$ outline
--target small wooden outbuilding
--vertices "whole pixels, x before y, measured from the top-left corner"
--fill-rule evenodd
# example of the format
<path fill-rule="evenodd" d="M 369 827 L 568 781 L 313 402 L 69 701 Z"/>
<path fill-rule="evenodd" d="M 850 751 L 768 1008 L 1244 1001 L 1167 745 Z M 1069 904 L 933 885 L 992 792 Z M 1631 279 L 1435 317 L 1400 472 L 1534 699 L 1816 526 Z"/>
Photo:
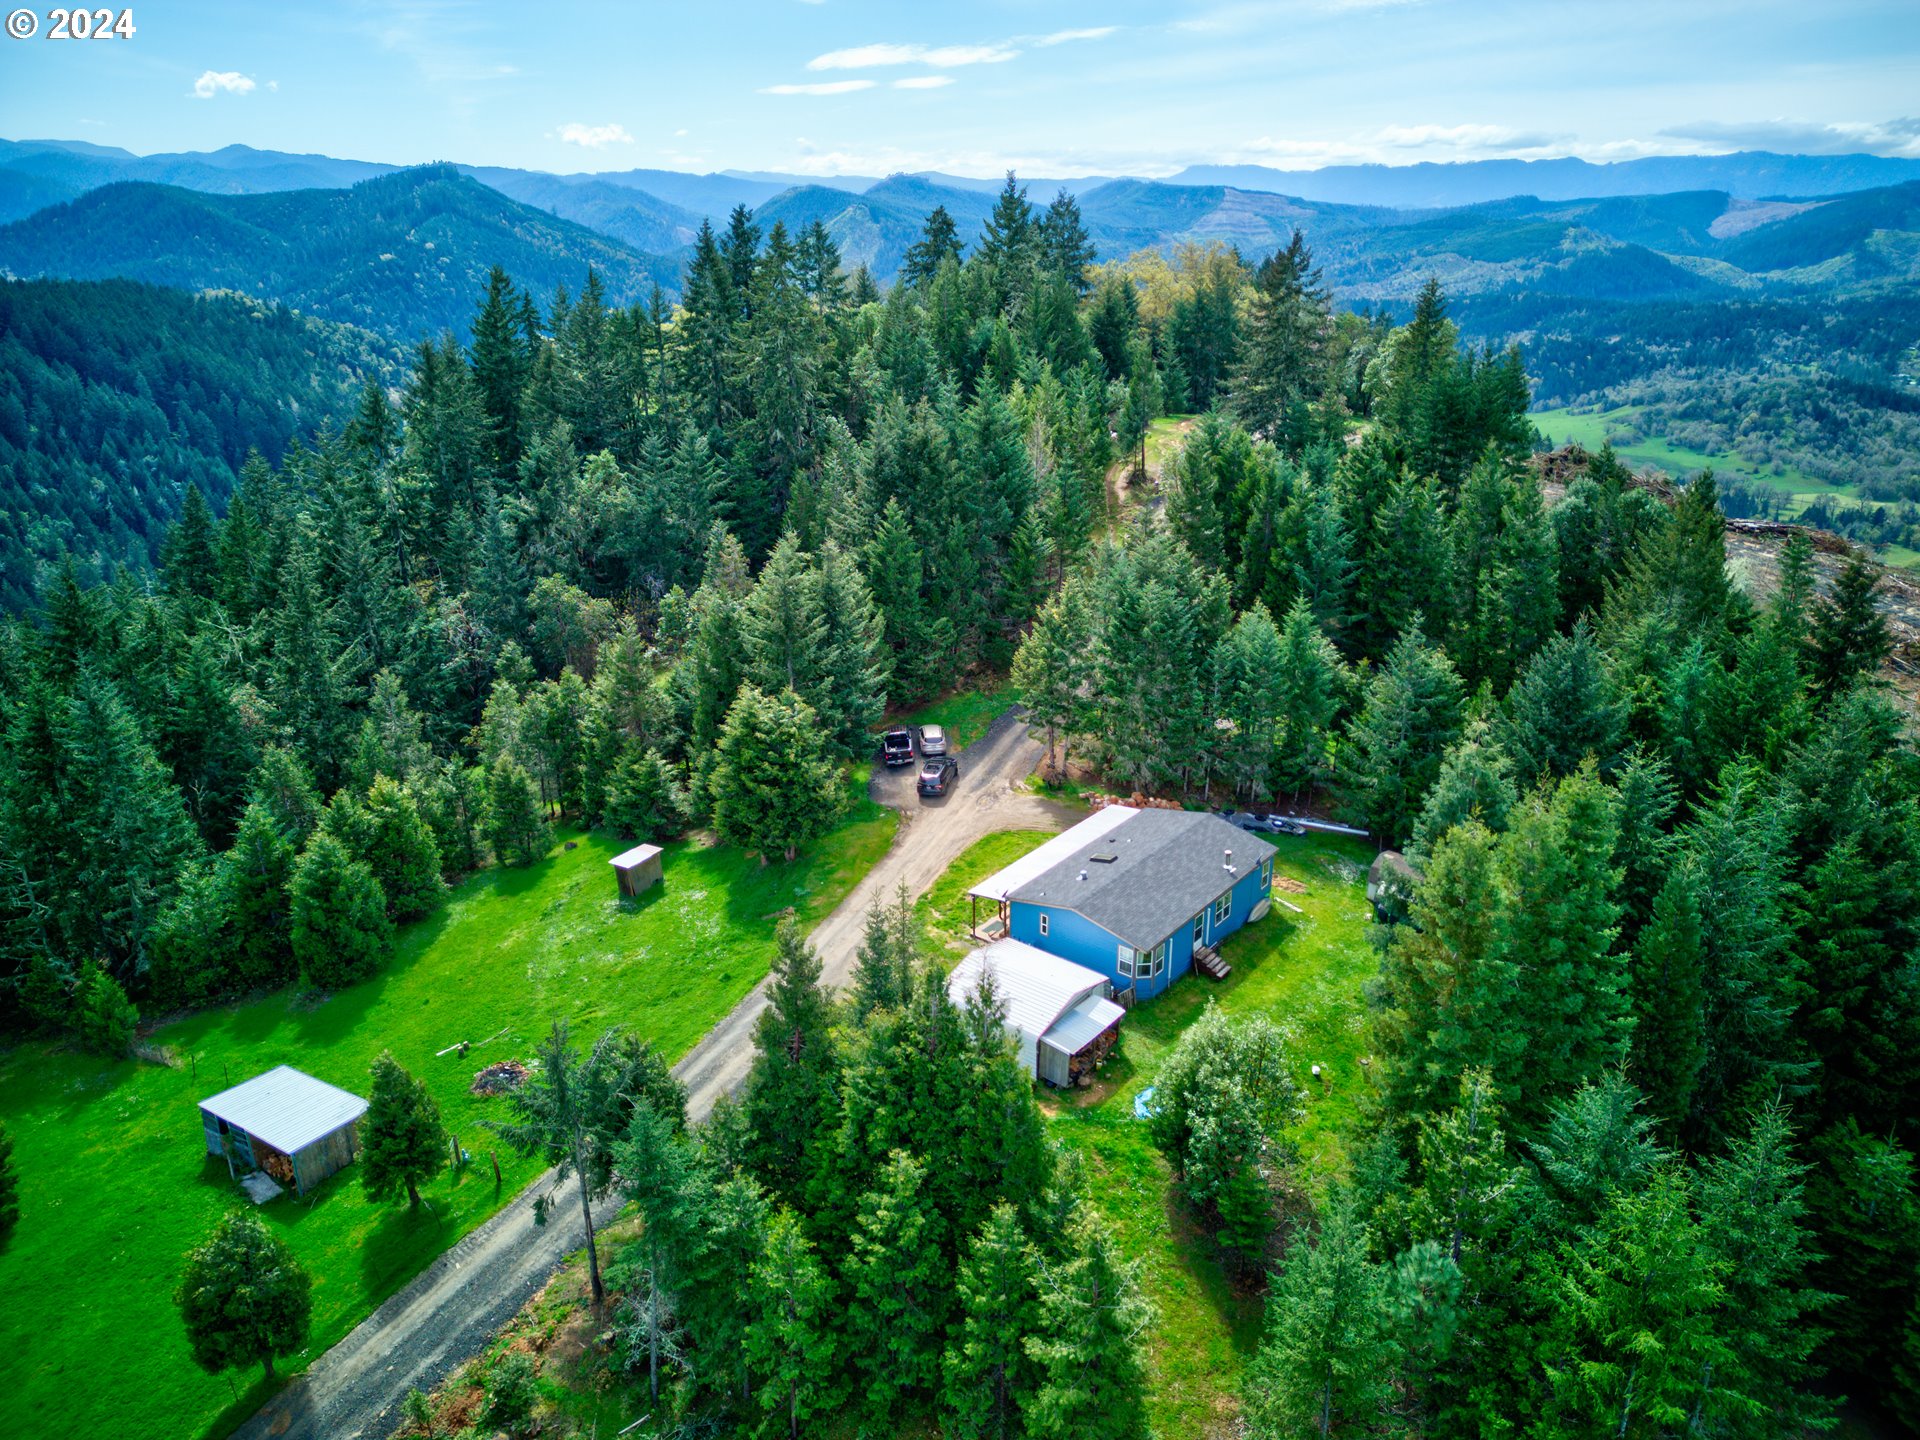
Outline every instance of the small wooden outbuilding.
<path fill-rule="evenodd" d="M 620 896 L 624 898 L 635 898 L 663 879 L 662 847 L 651 844 L 641 844 L 613 858 L 609 863 L 616 871 Z"/>
<path fill-rule="evenodd" d="M 304 1192 L 355 1158 L 358 1148 L 357 1126 L 368 1107 L 368 1101 L 283 1064 L 201 1102 L 200 1109 L 207 1153 L 225 1159 L 236 1179 L 256 1170 L 264 1171 L 282 1186 Z"/>

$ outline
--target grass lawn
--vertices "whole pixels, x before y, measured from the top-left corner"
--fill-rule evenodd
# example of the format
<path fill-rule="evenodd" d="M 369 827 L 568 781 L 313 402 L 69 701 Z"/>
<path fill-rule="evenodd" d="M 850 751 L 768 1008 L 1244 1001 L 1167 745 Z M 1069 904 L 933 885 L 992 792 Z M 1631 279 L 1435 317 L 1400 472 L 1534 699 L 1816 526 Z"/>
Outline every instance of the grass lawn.
<path fill-rule="evenodd" d="M 501 1150 L 478 1123 L 503 1105 L 467 1094 L 473 1072 L 496 1060 L 526 1056 L 557 1015 L 586 1037 L 618 1021 L 679 1057 L 768 971 L 775 916 L 792 905 L 810 922 L 824 915 L 889 846 L 897 817 L 861 797 L 835 834 L 790 865 L 762 866 L 736 849 L 679 842 L 667 848 L 664 885 L 630 906 L 619 903 L 606 861 L 623 846 L 596 834 L 526 870 L 483 872 L 456 889 L 440 913 L 406 930 L 380 976 L 314 1005 L 287 990 L 183 1019 L 147 1038 L 176 1052 L 179 1067 L 101 1060 L 37 1042 L 0 1056 L 0 1114 L 15 1138 L 22 1221 L 0 1258 L 0 1386 L 13 1432 L 41 1437 L 222 1435 L 265 1398 L 257 1376 L 210 1377 L 193 1366 L 171 1297 L 182 1257 L 240 1197 L 221 1162 L 204 1156 L 197 1101 L 283 1061 L 364 1095 L 369 1064 L 383 1048 L 427 1081 L 474 1165 L 426 1186 L 422 1211 L 367 1203 L 351 1165 L 302 1200 L 283 1196 L 260 1211 L 314 1275 L 314 1319 L 308 1349 L 282 1368 L 299 1369 L 535 1176 L 540 1167 Z M 465 1060 L 433 1053 L 462 1039 L 476 1042 Z M 495 1188 L 488 1150 L 498 1153 L 505 1183 Z"/>
<path fill-rule="evenodd" d="M 938 881 L 914 905 L 932 950 L 949 970 L 974 944 L 969 937 L 973 906 L 966 891 L 1054 836 L 1050 831 L 1011 830 L 988 835 L 975 842 L 954 861 Z M 992 906 L 982 903 L 981 919 L 992 917 Z"/>
<path fill-rule="evenodd" d="M 1210 996 L 1230 1012 L 1269 1014 L 1288 1034 L 1307 1113 L 1283 1138 L 1300 1152 L 1303 1180 L 1316 1190 L 1345 1169 L 1345 1145 L 1370 1084 L 1359 1062 L 1366 1042 L 1362 986 L 1377 970 L 1377 957 L 1365 938 L 1370 919 L 1362 879 L 1373 852 L 1362 842 L 1316 836 L 1277 838 L 1276 875 L 1305 883 L 1306 893 L 1275 892 L 1306 911 L 1299 916 L 1277 906 L 1264 920 L 1233 935 L 1222 949 L 1234 972 L 1220 985 L 1193 975 L 1130 1013 L 1122 1026 L 1122 1055 L 1109 1063 L 1091 1104 L 1059 1104 L 1051 1120 L 1054 1135 L 1085 1158 L 1095 1200 L 1106 1214 L 1127 1257 L 1141 1263 L 1145 1289 L 1159 1312 L 1149 1343 L 1150 1417 L 1157 1434 L 1191 1436 L 1225 1433 L 1235 1411 L 1240 1372 L 1260 1344 L 1263 1298 L 1234 1284 L 1172 1193 L 1170 1171 L 1133 1112 L 1134 1097 L 1155 1075 L 1182 1031 L 1198 1017 Z M 1309 1075 L 1313 1063 L 1323 1066 L 1324 1090 Z"/>
<path fill-rule="evenodd" d="M 890 718 L 886 727 L 940 725 L 947 731 L 951 751 L 959 751 L 985 735 L 991 725 L 1006 709 L 1020 701 L 1019 690 L 1001 677 L 987 676 L 979 687 L 956 691 L 911 712 Z"/>

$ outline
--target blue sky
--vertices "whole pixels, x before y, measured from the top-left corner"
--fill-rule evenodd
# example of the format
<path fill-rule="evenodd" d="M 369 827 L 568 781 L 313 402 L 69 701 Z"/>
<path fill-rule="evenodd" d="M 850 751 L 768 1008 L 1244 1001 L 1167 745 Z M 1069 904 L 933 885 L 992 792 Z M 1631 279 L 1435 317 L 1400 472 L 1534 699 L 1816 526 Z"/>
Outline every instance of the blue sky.
<path fill-rule="evenodd" d="M 881 174 L 909 168 L 987 174 L 1169 173 L 1188 163 L 1248 162 L 1302 169 L 1329 163 L 1581 155 L 1594 160 L 1749 148 L 1920 155 L 1920 24 L 1914 0 L 1613 0 L 1610 4 L 1488 0 L 1205 0 L 1092 4 L 1064 0 L 932 5 L 856 0 L 645 0 L 628 4 L 336 0 L 329 4 L 144 0 L 130 41 L 0 41 L 0 136 L 83 139 L 145 152 L 247 145 L 402 163 L 441 159 L 562 171 L 653 168 Z"/>

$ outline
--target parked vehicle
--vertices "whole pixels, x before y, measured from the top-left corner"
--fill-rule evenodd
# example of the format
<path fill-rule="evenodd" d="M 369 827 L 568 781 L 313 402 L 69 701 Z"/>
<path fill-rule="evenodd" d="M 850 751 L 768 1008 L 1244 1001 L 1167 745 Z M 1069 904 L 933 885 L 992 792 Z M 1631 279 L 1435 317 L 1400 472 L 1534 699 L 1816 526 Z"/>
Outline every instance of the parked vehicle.
<path fill-rule="evenodd" d="M 927 725 L 920 728 L 919 741 L 921 754 L 926 757 L 942 756 L 948 754 L 948 741 L 943 728 L 937 725 Z"/>
<path fill-rule="evenodd" d="M 911 764 L 916 756 L 912 732 L 904 727 L 885 732 L 881 748 L 883 761 L 889 768 Z"/>
<path fill-rule="evenodd" d="M 918 791 L 921 796 L 944 796 L 959 776 L 959 765 L 951 756 L 940 755 L 928 758 L 922 768 L 918 780 Z"/>
<path fill-rule="evenodd" d="M 1308 834 L 1306 827 L 1293 818 L 1277 814 L 1270 814 L 1266 816 L 1267 826 L 1273 833 L 1300 836 Z"/>
<path fill-rule="evenodd" d="M 1250 812 L 1223 809 L 1215 812 L 1223 819 L 1241 829 L 1253 832 L 1266 832 L 1269 828 L 1265 818 Z"/>

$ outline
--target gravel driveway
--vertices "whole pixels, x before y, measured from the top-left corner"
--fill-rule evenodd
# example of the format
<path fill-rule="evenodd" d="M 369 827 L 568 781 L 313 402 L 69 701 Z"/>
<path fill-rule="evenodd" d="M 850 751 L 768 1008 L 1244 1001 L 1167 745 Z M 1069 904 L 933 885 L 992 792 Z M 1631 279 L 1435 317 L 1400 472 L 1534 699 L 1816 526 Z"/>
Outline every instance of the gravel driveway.
<path fill-rule="evenodd" d="M 448 1251 L 313 1364 L 235 1433 L 240 1440 L 381 1440 L 399 1426 L 401 1401 L 411 1388 L 430 1389 L 481 1348 L 585 1239 L 571 1195 L 544 1229 L 533 1224 L 533 1198 L 549 1181 L 545 1176 Z M 849 977 L 869 904 L 888 899 L 903 881 L 912 895 L 922 894 L 967 847 L 984 835 L 1008 829 L 1063 829 L 1084 813 L 1034 796 L 1019 787 L 1041 759 L 1043 747 L 1012 710 L 997 719 L 986 736 L 959 753 L 960 779 L 948 798 L 922 802 L 915 793 L 916 766 L 876 773 L 870 793 L 903 813 L 892 848 L 809 936 L 821 956 L 825 983 L 838 987 Z M 689 1090 L 689 1114 L 703 1119 L 719 1096 L 739 1087 L 751 1065 L 753 1028 L 766 1002 L 763 981 L 675 1067 Z"/>

